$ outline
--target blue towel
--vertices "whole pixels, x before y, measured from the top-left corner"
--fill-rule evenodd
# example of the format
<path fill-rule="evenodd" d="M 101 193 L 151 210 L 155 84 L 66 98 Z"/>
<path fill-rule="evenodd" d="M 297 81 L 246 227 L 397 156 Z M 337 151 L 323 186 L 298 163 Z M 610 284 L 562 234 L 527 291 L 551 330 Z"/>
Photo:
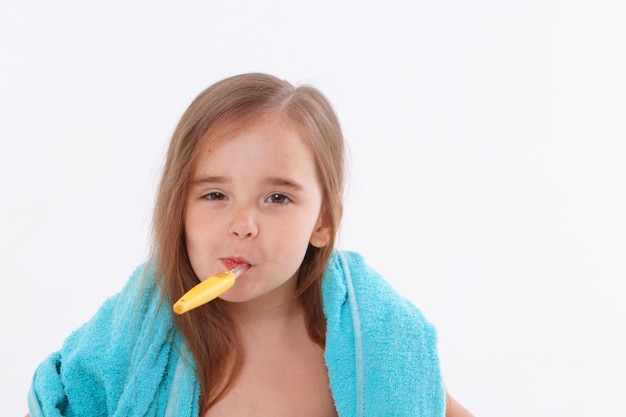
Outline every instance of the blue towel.
<path fill-rule="evenodd" d="M 327 321 L 326 361 L 336 407 L 340 416 L 374 417 L 399 416 L 442 417 L 445 413 L 445 391 L 442 380 L 436 346 L 436 333 L 434 328 L 410 302 L 397 294 L 393 288 L 356 253 L 348 252 L 338 252 L 329 264 L 323 284 L 324 310 Z"/>
<path fill-rule="evenodd" d="M 199 385 L 193 369 L 193 361 L 173 326 L 170 308 L 162 303 L 151 273 L 143 266 L 136 269 L 122 291 L 105 302 L 93 318 L 67 338 L 60 352 L 52 354 L 40 365 L 35 374 L 29 396 L 31 417 L 48 416 L 107 416 L 130 417 L 165 415 L 181 417 L 198 415 Z"/>
<path fill-rule="evenodd" d="M 170 307 L 162 303 L 151 272 L 140 266 L 134 273 L 122 291 L 107 301 L 92 319 L 68 337 L 61 350 L 49 356 L 36 371 L 29 396 L 30 416 L 159 416 L 198 417 L 199 386 L 192 359 L 173 324 Z M 324 277 L 322 288 L 327 326 L 326 358 L 332 391 L 339 417 L 430 416 L 443 417 L 445 408 L 444 391 L 436 348 L 435 330 L 412 304 L 396 294 L 390 286 L 355 253 L 335 251 Z"/>

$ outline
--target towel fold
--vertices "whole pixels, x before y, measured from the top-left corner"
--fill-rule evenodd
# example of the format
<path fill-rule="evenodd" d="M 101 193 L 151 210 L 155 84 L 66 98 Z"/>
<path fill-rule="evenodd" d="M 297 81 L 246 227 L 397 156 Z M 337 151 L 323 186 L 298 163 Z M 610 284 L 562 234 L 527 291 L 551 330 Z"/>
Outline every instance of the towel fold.
<path fill-rule="evenodd" d="M 69 336 L 60 351 L 49 356 L 36 371 L 29 396 L 29 406 L 32 417 L 47 416 L 114 416 L 125 417 L 166 415 L 165 410 L 178 417 L 197 416 L 199 388 L 190 356 L 187 352 L 179 334 L 174 328 L 169 308 L 164 308 L 152 274 L 142 266 L 136 269 L 122 291 L 106 301 L 93 318 Z"/>
<path fill-rule="evenodd" d="M 403 416 L 442 417 L 445 413 L 445 394 L 436 347 L 437 342 L 435 329 L 415 306 L 401 296 L 374 270 L 366 264 L 361 256 L 352 252 L 336 252 L 328 266 L 323 283 L 324 311 L 327 321 L 327 337 L 325 354 L 335 405 L 340 416 L 366 416 L 370 417 Z"/>
<path fill-rule="evenodd" d="M 199 412 L 199 385 L 191 357 L 173 323 L 170 306 L 163 304 L 151 270 L 142 266 L 135 271 L 122 291 L 105 302 L 93 318 L 69 336 L 60 351 L 49 356 L 36 371 L 29 396 L 29 409 L 32 417 L 89 416 L 156 416 L 197 417 Z M 327 322 L 326 360 L 333 397 L 340 417 L 366 417 L 402 416 L 443 417 L 445 408 L 444 392 L 436 349 L 436 336 L 434 328 L 412 304 L 400 296 L 356 253 L 335 251 L 322 282 L 323 306 Z"/>

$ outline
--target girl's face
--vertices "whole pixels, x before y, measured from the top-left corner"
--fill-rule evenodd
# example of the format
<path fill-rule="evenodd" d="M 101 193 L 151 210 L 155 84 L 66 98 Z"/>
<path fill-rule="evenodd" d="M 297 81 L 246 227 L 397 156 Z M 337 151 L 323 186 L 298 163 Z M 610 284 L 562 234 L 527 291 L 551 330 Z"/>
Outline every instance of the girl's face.
<path fill-rule="evenodd" d="M 269 117 L 245 130 L 226 136 L 214 150 L 207 146 L 202 149 L 189 187 L 184 218 L 185 235 L 188 254 L 193 269 L 199 279 L 203 280 L 219 272 L 231 269 L 243 262 L 252 265 L 221 298 L 233 302 L 259 301 L 266 305 L 278 305 L 293 295 L 297 285 L 297 274 L 309 243 L 315 246 L 323 246 L 329 241 L 330 229 L 322 224 L 321 208 L 322 196 L 313 154 L 293 127 L 276 117 Z"/>

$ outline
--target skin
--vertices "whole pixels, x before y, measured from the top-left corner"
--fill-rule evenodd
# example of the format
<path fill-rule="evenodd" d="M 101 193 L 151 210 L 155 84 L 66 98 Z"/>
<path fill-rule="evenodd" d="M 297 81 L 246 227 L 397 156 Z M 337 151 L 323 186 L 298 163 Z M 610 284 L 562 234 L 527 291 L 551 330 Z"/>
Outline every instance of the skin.
<path fill-rule="evenodd" d="M 473 417 L 473 414 L 469 412 L 466 408 L 457 401 L 446 391 L 446 417 Z"/>

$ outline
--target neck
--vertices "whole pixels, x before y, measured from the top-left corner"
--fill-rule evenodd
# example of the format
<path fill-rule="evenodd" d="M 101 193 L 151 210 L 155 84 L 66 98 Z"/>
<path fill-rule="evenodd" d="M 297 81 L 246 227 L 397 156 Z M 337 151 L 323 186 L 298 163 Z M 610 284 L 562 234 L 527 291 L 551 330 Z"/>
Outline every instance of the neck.
<path fill-rule="evenodd" d="M 262 299 L 258 299 L 241 303 L 233 302 L 227 304 L 228 311 L 237 323 L 255 325 L 261 325 L 264 323 L 275 323 L 288 322 L 303 309 L 299 300 L 288 301 L 284 300 L 272 302 Z"/>
<path fill-rule="evenodd" d="M 284 305 L 280 305 L 272 308 L 265 305 L 258 308 L 254 308 L 250 305 L 241 305 L 231 306 L 230 310 L 233 318 L 239 328 L 244 346 L 254 349 L 262 349 L 263 347 L 272 346 L 276 343 L 280 345 L 290 345 L 293 341 L 294 335 L 299 334 L 303 331 L 306 333 L 306 327 L 304 310 L 300 302 L 297 300 Z"/>

